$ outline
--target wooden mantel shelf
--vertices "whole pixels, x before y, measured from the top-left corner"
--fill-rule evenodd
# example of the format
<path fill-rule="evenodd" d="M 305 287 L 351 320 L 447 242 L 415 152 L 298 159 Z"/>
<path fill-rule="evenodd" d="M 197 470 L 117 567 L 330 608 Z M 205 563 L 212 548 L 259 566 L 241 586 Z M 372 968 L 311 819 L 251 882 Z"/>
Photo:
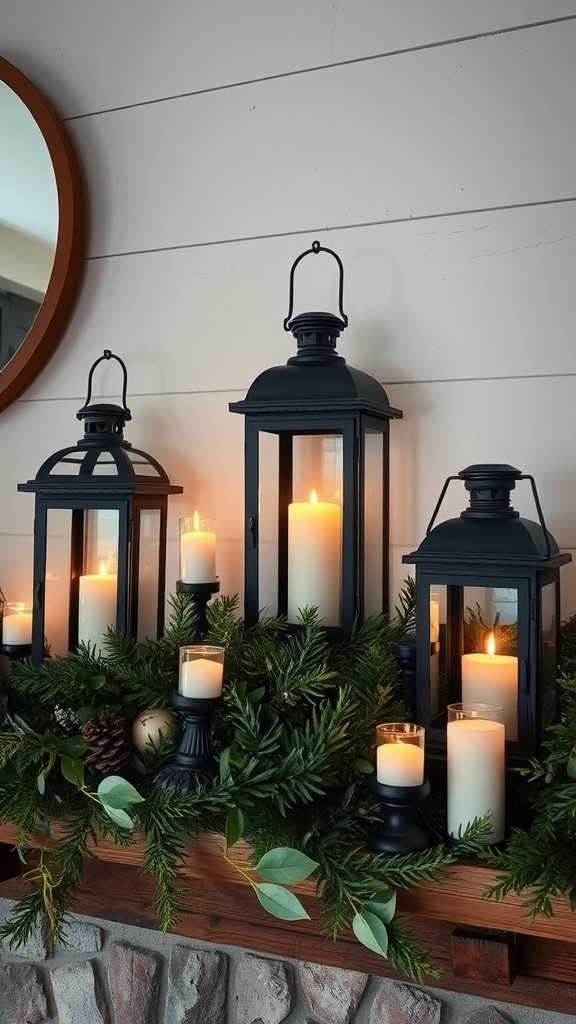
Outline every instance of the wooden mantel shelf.
<path fill-rule="evenodd" d="M 466 862 L 445 870 L 438 881 L 398 894 L 398 911 L 429 949 L 432 961 L 443 971 L 441 979 L 430 984 L 492 999 L 572 1013 L 576 1012 L 576 919 L 566 900 L 555 900 L 553 918 L 527 918 L 520 896 L 510 896 L 501 901 L 483 899 L 484 888 L 494 880 L 494 871 L 477 862 Z M 321 919 L 312 881 L 294 887 L 310 915 L 310 920 L 287 923 L 268 916 L 259 906 L 248 884 L 222 857 L 223 837 L 207 833 L 188 844 L 182 873 L 189 884 L 189 910 L 175 930 L 182 936 L 386 976 L 397 977 L 386 961 L 361 946 L 350 932 L 335 942 L 322 935 Z M 154 880 L 139 873 L 144 843 L 138 838 L 127 848 L 102 839 L 93 847 L 95 858 L 87 858 L 85 878 L 74 909 L 83 914 L 142 927 L 159 927 L 150 906 L 154 889 Z M 0 891 L 0 896 L 18 899 L 26 890 L 10 853 L 16 834 L 12 826 L 0 823 Z M 233 858 L 241 864 L 247 861 L 249 850 L 241 841 L 232 850 Z"/>

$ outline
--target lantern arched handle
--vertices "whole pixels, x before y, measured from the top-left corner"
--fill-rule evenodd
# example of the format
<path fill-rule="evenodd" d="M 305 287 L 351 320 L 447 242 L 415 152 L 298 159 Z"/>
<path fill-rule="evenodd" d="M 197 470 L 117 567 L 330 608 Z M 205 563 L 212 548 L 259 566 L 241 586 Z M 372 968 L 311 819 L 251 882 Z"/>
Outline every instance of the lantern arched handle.
<path fill-rule="evenodd" d="M 344 323 L 344 327 L 348 325 L 348 318 L 343 309 L 343 296 L 344 270 L 342 262 L 340 258 L 335 251 L 329 248 L 322 246 L 319 241 L 315 240 L 312 244 L 311 248 L 300 254 L 293 264 L 290 272 L 289 291 L 289 309 L 288 314 L 284 321 L 284 331 L 290 331 L 289 323 L 292 318 L 294 299 L 294 276 L 296 268 L 303 258 L 310 254 L 317 254 L 321 251 L 333 256 L 337 263 L 339 268 L 339 313 Z"/>
<path fill-rule="evenodd" d="M 85 404 L 85 408 L 89 405 L 91 398 L 93 374 L 97 366 L 104 360 L 114 359 L 121 365 L 123 375 L 122 400 L 123 410 L 128 420 L 132 417 L 126 403 L 127 391 L 127 369 L 123 360 L 109 350 L 104 350 L 103 355 L 98 358 L 93 364 L 89 372 L 88 381 L 88 391 Z"/>

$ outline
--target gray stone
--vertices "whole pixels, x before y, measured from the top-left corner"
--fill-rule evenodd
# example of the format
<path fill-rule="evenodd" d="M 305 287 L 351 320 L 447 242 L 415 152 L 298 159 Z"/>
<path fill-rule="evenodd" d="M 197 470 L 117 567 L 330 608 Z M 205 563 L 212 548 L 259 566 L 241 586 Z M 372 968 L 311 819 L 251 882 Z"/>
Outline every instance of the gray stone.
<path fill-rule="evenodd" d="M 73 918 L 65 922 L 64 929 L 64 941 L 63 945 L 67 948 L 82 952 L 99 952 L 102 948 L 102 930 L 95 925 L 79 921 Z"/>
<path fill-rule="evenodd" d="M 156 1024 L 158 1017 L 158 994 L 162 960 L 159 954 L 149 951 L 144 951 L 119 943 L 112 943 L 109 953 L 109 987 L 116 1021 L 125 1021 L 131 1024 Z"/>
<path fill-rule="evenodd" d="M 105 1024 L 106 1020 L 105 1003 L 91 961 L 77 961 L 55 968 L 51 972 L 53 991 L 57 1009 L 59 1024 Z"/>
<path fill-rule="evenodd" d="M 302 962 L 300 969 L 302 987 L 315 1017 L 323 1024 L 349 1024 L 352 1020 L 368 981 L 368 975 L 356 972 Z"/>
<path fill-rule="evenodd" d="M 458 1019 L 458 1024 L 510 1024 L 510 1018 L 502 1014 L 499 1010 L 492 1006 L 488 1006 L 479 1009 Z"/>
<path fill-rule="evenodd" d="M 48 1018 L 48 1012 L 46 1000 L 41 980 L 38 971 L 33 966 L 11 965 L 0 970 L 0 1020 L 12 1024 L 35 1024 Z"/>
<path fill-rule="evenodd" d="M 290 1013 L 292 1002 L 291 980 L 285 964 L 281 962 L 248 955 L 243 957 L 237 968 L 235 983 L 235 1004 L 236 1012 L 233 1024 L 280 1024 Z"/>
<path fill-rule="evenodd" d="M 370 1024 L 440 1024 L 441 1016 L 441 1003 L 429 994 L 405 984 L 382 980 L 372 1006 L 369 1020 Z"/>
<path fill-rule="evenodd" d="M 169 969 L 165 1016 L 165 1024 L 225 1024 L 228 963 L 226 956 L 218 951 L 191 949 L 183 946 L 175 945 L 171 951 Z"/>
<path fill-rule="evenodd" d="M 7 941 L 0 942 L 0 950 L 13 956 L 31 961 L 43 961 L 47 959 L 48 955 L 48 949 L 41 932 L 40 928 L 35 928 L 26 942 L 17 947 L 9 945 Z"/>

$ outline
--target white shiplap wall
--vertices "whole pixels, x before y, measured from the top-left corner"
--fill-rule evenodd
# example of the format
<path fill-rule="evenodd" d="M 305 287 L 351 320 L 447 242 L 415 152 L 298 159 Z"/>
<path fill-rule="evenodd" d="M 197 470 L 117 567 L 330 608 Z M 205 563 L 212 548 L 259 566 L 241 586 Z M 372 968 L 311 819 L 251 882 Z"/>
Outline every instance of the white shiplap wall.
<path fill-rule="evenodd" d="M 59 109 L 76 144 L 86 180 L 89 232 L 84 280 L 74 314 L 57 352 L 32 388 L 0 417 L 1 470 L 0 583 L 13 598 L 30 586 L 33 499 L 16 491 L 16 484 L 33 476 L 45 456 L 77 439 L 76 409 L 84 401 L 88 368 L 106 346 L 121 355 L 129 366 L 130 441 L 155 455 L 186 493 L 171 500 L 168 588 L 177 577 L 177 520 L 195 508 L 217 519 L 219 575 L 224 593 L 242 592 L 242 419 L 227 412 L 261 370 L 288 359 L 294 343 L 282 330 L 291 262 L 316 237 L 339 252 L 345 266 L 345 307 L 351 322 L 338 347 L 349 362 L 379 378 L 405 418 L 392 424 L 392 599 L 406 573 L 400 557 L 420 542 L 444 479 L 475 461 L 511 462 L 535 477 L 549 527 L 563 548 L 576 550 L 576 349 L 574 344 L 576 241 L 576 0 L 163 0 L 49 0 L 4 0 L 0 25 L 0 53 L 27 73 Z M 563 570 L 564 614 L 576 612 L 576 567 Z M 319 281 L 300 276 L 300 308 L 317 307 Z M 117 377 L 108 367 L 100 377 L 104 394 L 114 397 Z M 467 502 L 457 487 L 444 512 L 455 515 Z M 535 517 L 528 495 L 519 491 L 515 502 L 525 516 Z"/>

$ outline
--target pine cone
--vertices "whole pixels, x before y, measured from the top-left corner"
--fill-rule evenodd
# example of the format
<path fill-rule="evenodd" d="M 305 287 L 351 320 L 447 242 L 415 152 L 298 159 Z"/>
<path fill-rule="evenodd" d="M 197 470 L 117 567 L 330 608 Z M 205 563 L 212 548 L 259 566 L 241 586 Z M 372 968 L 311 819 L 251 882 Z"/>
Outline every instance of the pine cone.
<path fill-rule="evenodd" d="M 81 730 L 82 734 L 88 745 L 88 749 L 85 756 L 85 761 L 103 774 L 108 774 L 121 768 L 126 764 L 130 756 L 132 746 L 130 725 L 121 714 L 107 711 L 103 711 L 85 723 Z"/>

